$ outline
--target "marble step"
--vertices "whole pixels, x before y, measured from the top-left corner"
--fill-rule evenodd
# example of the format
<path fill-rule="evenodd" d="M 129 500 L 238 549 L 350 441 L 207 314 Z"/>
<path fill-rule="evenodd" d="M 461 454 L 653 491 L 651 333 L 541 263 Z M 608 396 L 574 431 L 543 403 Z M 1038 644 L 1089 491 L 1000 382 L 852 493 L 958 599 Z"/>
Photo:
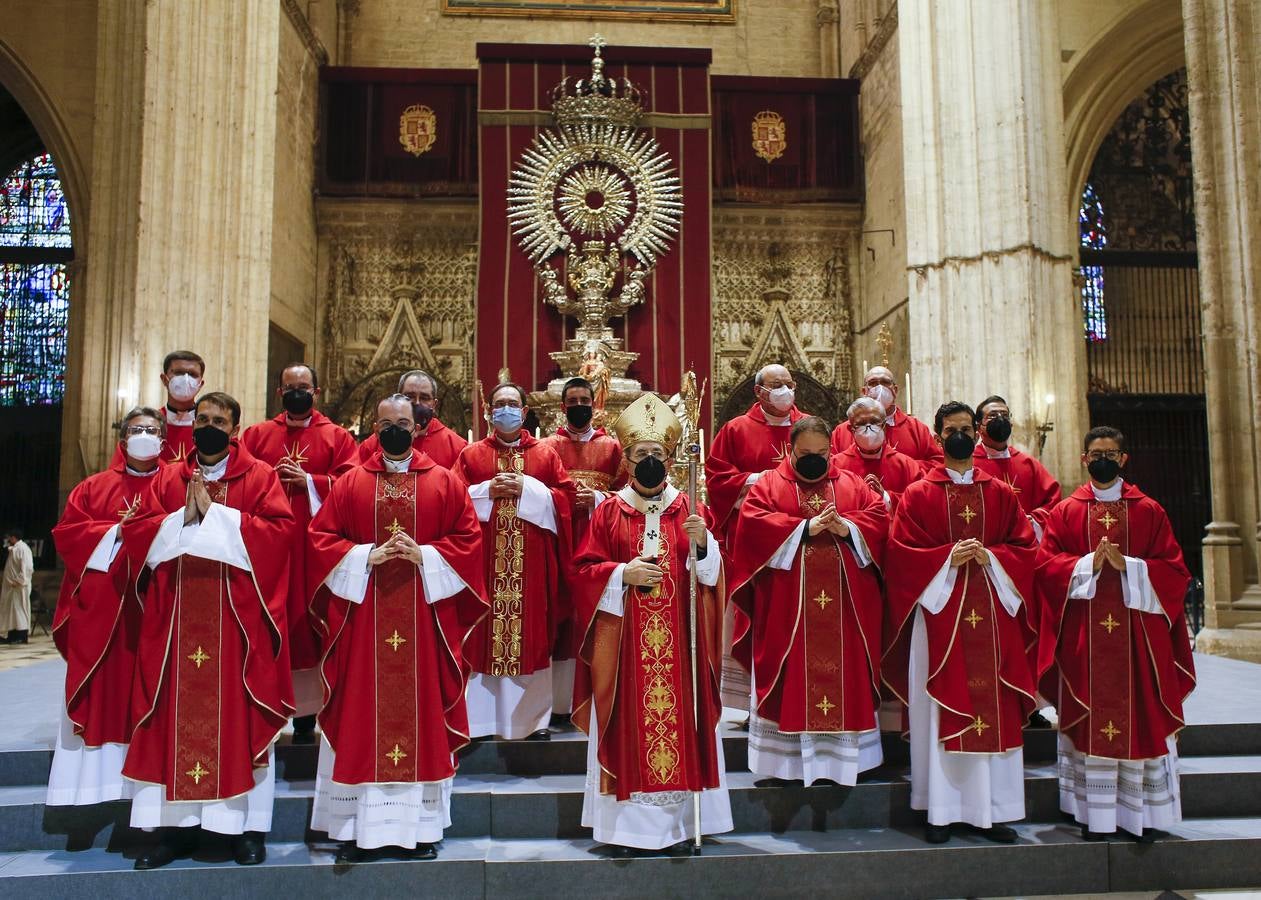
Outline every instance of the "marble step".
<path fill-rule="evenodd" d="M 170 896 L 343 898 L 347 895 L 480 898 L 553 899 L 579 884 L 584 897 L 793 897 L 810 896 L 883 898 L 1094 894 L 1256 885 L 1261 879 L 1261 818 L 1195 820 L 1181 823 L 1169 837 L 1144 846 L 1124 838 L 1097 843 L 1082 843 L 1073 827 L 1060 824 L 1023 824 L 1017 845 L 994 845 L 972 834 L 958 835 L 945 845 L 927 846 L 916 829 L 879 828 L 823 833 L 725 835 L 709 840 L 699 858 L 614 860 L 590 840 L 491 840 L 487 838 L 448 838 L 436 862 L 383 861 L 351 866 L 335 866 L 333 844 L 271 843 L 266 864 L 240 868 L 228 860 L 225 847 L 208 847 L 199 856 L 150 873 L 132 871 L 132 855 L 100 849 L 0 854 L 0 893 L 6 900 Z"/>
<path fill-rule="evenodd" d="M 924 818 L 909 808 L 909 771 L 903 766 L 886 766 L 865 775 L 857 786 L 757 787 L 752 773 L 731 773 L 728 778 L 735 830 L 740 833 L 804 833 L 919 824 Z M 448 837 L 510 839 L 581 838 L 590 834 L 581 824 L 583 775 L 523 777 L 493 774 L 465 775 L 456 776 Z M 88 807 L 45 807 L 43 786 L 0 788 L 0 852 L 7 851 L 130 847 L 143 838 L 129 827 L 129 805 L 123 801 Z M 1181 784 L 1184 815 L 1189 818 L 1218 818 L 1261 814 L 1261 756 L 1193 757 L 1183 760 Z M 300 841 L 313 836 L 307 832 L 315 788 L 313 781 L 279 779 L 277 787 L 271 836 L 278 842 Z M 1027 821 L 1060 823 L 1057 780 L 1052 765 L 1026 766 Z"/>

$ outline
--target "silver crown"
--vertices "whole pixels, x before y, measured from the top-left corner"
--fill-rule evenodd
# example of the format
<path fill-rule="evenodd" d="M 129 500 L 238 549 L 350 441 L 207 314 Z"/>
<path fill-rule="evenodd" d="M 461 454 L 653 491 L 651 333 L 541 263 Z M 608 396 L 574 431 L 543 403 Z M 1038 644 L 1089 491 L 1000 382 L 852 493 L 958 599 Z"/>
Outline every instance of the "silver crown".
<path fill-rule="evenodd" d="M 602 35 L 596 34 L 588 42 L 594 49 L 591 75 L 586 78 L 565 77 L 552 91 L 553 113 L 556 124 L 560 126 L 607 123 L 621 127 L 636 127 L 643 114 L 641 91 L 628 79 L 619 80 L 605 75 L 602 50 L 606 43 Z"/>

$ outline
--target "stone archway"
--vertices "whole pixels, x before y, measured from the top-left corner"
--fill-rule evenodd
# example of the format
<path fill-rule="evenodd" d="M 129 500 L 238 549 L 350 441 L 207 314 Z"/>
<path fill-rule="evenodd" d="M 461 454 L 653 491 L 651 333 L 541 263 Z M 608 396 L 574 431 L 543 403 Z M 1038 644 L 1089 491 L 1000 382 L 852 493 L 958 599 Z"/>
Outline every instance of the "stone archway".
<path fill-rule="evenodd" d="M 348 389 L 336 406 L 327 410 L 327 414 L 337 422 L 358 433 L 360 441 L 371 432 L 377 403 L 383 398 L 395 392 L 399 379 L 403 373 L 410 370 L 412 366 L 401 366 L 376 370 L 362 378 Z M 460 390 L 455 386 L 446 383 L 435 377 L 437 401 L 437 415 L 440 421 L 461 436 L 465 436 L 469 427 L 469 413 Z"/>

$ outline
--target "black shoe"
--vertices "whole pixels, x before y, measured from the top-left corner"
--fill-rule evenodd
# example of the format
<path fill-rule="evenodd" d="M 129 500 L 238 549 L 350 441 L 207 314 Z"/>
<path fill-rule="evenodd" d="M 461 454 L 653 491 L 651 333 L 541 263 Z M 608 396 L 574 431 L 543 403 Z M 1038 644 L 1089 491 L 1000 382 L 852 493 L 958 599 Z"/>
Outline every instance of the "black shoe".
<path fill-rule="evenodd" d="M 608 845 L 610 848 L 610 857 L 614 859 L 631 859 L 641 856 L 641 851 L 635 848 L 619 845 Z"/>
<path fill-rule="evenodd" d="M 28 644 L 29 630 L 18 630 L 16 633 L 16 639 L 9 642 L 11 643 Z"/>
<path fill-rule="evenodd" d="M 549 723 L 549 727 L 559 729 L 568 729 L 572 724 L 572 716 L 568 713 L 552 713 Z"/>
<path fill-rule="evenodd" d="M 943 825 L 935 825 L 930 823 L 926 826 L 925 835 L 926 842 L 933 844 L 942 844 L 948 841 L 951 836 L 951 827 L 949 824 Z"/>
<path fill-rule="evenodd" d="M 1146 828 L 1141 835 L 1134 836 L 1135 841 L 1142 844 L 1149 844 L 1161 839 L 1170 837 L 1169 833 L 1160 829 L 1150 828 Z"/>
<path fill-rule="evenodd" d="M 668 847 L 660 851 L 663 855 L 671 857 L 686 857 L 700 854 L 700 850 L 696 846 L 693 840 L 684 840 Z"/>
<path fill-rule="evenodd" d="M 1107 834 L 1090 830 L 1087 825 L 1080 825 L 1081 838 L 1085 841 L 1092 842 L 1098 842 L 1105 841 L 1108 836 Z"/>
<path fill-rule="evenodd" d="M 767 777 L 755 781 L 755 787 L 787 788 L 790 787 L 801 787 L 805 784 L 802 779 L 785 779 L 774 777 Z"/>
<path fill-rule="evenodd" d="M 1005 825 L 997 824 L 987 829 L 977 829 L 978 833 L 988 840 L 997 843 L 1009 844 L 1014 843 L 1018 840 L 1018 833 L 1012 828 Z"/>
<path fill-rule="evenodd" d="M 365 859 L 366 852 L 357 846 L 352 842 L 347 842 L 342 844 L 339 848 L 335 858 L 335 863 L 340 865 L 353 864 L 361 862 Z"/>
<path fill-rule="evenodd" d="M 1028 723 L 1028 727 L 1035 729 L 1049 729 L 1053 728 L 1052 723 L 1039 711 L 1034 711 L 1029 718 Z"/>
<path fill-rule="evenodd" d="M 150 870 L 163 867 L 178 859 L 191 856 L 197 847 L 199 835 L 199 829 L 195 827 L 187 828 L 163 828 L 158 845 L 141 854 L 135 861 L 134 870 Z"/>
<path fill-rule="evenodd" d="M 437 858 L 438 854 L 435 844 L 418 843 L 415 848 L 407 852 L 406 858 L 413 860 L 432 860 Z"/>
<path fill-rule="evenodd" d="M 293 729 L 292 745 L 312 745 L 318 741 L 315 733 L 316 719 L 315 715 L 293 717 Z"/>
<path fill-rule="evenodd" d="M 248 831 L 233 838 L 232 845 L 233 859 L 239 865 L 256 865 L 265 861 L 266 857 L 264 838 L 264 833 L 255 831 Z"/>
<path fill-rule="evenodd" d="M 550 731 L 547 729 L 540 729 L 527 736 L 524 740 L 529 741 L 550 741 Z"/>

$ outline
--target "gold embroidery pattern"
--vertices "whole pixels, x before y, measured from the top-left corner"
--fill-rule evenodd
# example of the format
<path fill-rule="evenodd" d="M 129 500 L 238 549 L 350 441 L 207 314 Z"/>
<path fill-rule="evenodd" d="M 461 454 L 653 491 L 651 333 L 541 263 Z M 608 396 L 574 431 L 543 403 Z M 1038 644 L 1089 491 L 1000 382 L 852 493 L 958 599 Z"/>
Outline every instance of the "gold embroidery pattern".
<path fill-rule="evenodd" d="M 208 661 L 212 658 L 203 649 L 199 644 L 194 653 L 187 656 L 187 658 L 195 663 L 197 669 L 199 670 L 204 662 Z"/>
<path fill-rule="evenodd" d="M 966 523 L 970 525 L 972 519 L 978 515 L 975 511 L 971 509 L 970 505 L 965 505 L 964 510 L 957 514 L 959 517 L 964 519 Z"/>
<path fill-rule="evenodd" d="M 210 774 L 209 770 L 204 769 L 199 760 L 193 768 L 185 773 L 186 775 L 194 780 L 195 785 L 199 785 L 201 778 L 206 777 Z"/>
<path fill-rule="evenodd" d="M 517 512 L 516 499 L 496 500 L 494 571 L 490 628 L 491 654 L 491 676 L 516 676 L 521 674 L 523 615 L 524 534 Z M 521 452 L 509 451 L 498 456 L 498 471 L 521 474 L 524 470 L 524 456 Z"/>
<path fill-rule="evenodd" d="M 395 767 L 399 766 L 400 761 L 408 756 L 407 752 L 402 751 L 399 743 L 396 743 L 391 751 L 384 755 L 389 759 L 390 759 Z"/>
<path fill-rule="evenodd" d="M 389 638 L 385 639 L 385 643 L 391 646 L 392 650 L 396 652 L 401 644 L 406 643 L 406 639 L 400 635 L 397 629 L 394 629 L 393 633 Z"/>
<path fill-rule="evenodd" d="M 382 483 L 382 495 L 381 499 L 410 501 L 414 500 L 414 493 L 410 485 L 410 479 L 408 473 L 386 473 Z"/>
<path fill-rule="evenodd" d="M 1110 612 L 1105 619 L 1100 621 L 1098 624 L 1106 629 L 1110 636 L 1114 629 L 1120 626 L 1122 623 L 1114 619 Z"/>
<path fill-rule="evenodd" d="M 680 760 L 678 721 L 678 700 L 674 688 L 675 660 L 675 642 L 666 615 L 669 605 L 651 596 L 642 600 L 649 608 L 639 636 L 640 652 L 645 688 L 642 701 L 646 759 L 650 776 L 661 784 L 667 784 L 675 779 Z M 669 541 L 661 541 L 658 565 L 664 570 L 663 589 L 669 582 Z M 673 596 L 671 587 L 668 593 L 663 590 L 663 596 Z"/>
<path fill-rule="evenodd" d="M 604 492 L 608 492 L 611 486 L 612 480 L 609 474 L 599 471 L 579 469 L 570 469 L 569 474 L 572 481 L 588 489 Z"/>
<path fill-rule="evenodd" d="M 1113 722 L 1109 720 L 1104 728 L 1100 729 L 1101 733 L 1111 742 L 1121 733 L 1120 729 L 1116 728 Z"/>
<path fill-rule="evenodd" d="M 825 591 L 821 591 L 817 597 L 813 598 L 813 602 L 817 603 L 821 610 L 825 610 L 827 606 L 833 599 Z"/>
<path fill-rule="evenodd" d="M 978 623 L 985 620 L 976 611 L 975 609 L 971 609 L 969 616 L 965 617 L 964 621 L 968 622 L 974 630 Z"/>
<path fill-rule="evenodd" d="M 1105 531 L 1110 531 L 1111 527 L 1119 522 L 1119 519 L 1112 516 L 1110 511 L 1105 511 L 1105 515 L 1096 520 L 1104 526 Z"/>

